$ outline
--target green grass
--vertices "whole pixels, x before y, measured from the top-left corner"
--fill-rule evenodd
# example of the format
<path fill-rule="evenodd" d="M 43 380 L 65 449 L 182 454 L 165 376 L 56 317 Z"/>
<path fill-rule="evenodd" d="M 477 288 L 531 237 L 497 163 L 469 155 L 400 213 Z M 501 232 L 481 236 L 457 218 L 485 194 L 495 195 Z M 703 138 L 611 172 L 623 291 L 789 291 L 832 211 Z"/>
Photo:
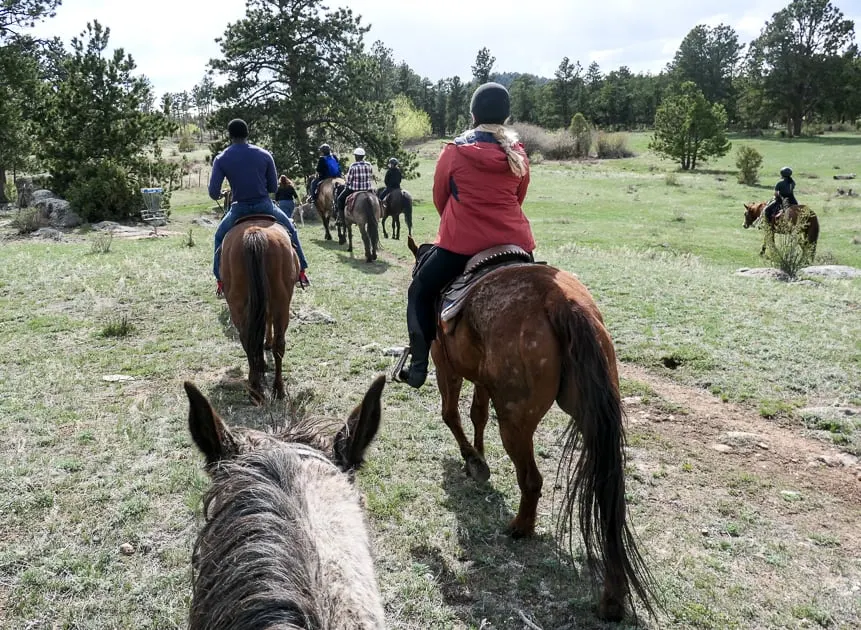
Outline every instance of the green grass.
<path fill-rule="evenodd" d="M 191 220 L 213 208 L 203 189 L 175 192 L 168 237 L 136 240 L 113 238 L 108 255 L 92 255 L 86 234 L 74 234 L 61 243 L 8 239 L 0 249 L 0 465 L 6 473 L 0 500 L 0 623 L 3 627 L 184 628 L 190 593 L 190 555 L 207 481 L 187 432 L 183 380 L 195 381 L 233 422 L 262 426 L 291 405 L 274 405 L 264 413 L 250 409 L 242 383 L 247 367 L 210 275 L 212 229 L 195 226 L 191 248 Z M 739 186 L 730 170 L 733 154 L 708 166 L 711 172 L 683 173 L 645 152 L 646 135 L 633 135 L 630 143 L 640 156 L 625 161 L 536 165 L 526 207 L 539 244 L 538 257 L 579 275 L 597 299 L 622 360 L 782 419 L 801 430 L 805 424 L 793 415 L 799 406 L 861 400 L 860 281 L 781 283 L 736 277 L 737 267 L 758 265 L 762 233 L 742 230 L 742 202 L 767 196 L 767 189 Z M 386 388 L 383 427 L 359 477 L 374 537 L 377 570 L 391 628 L 482 628 L 523 628 L 519 610 L 544 628 L 607 628 L 594 617 L 592 592 L 580 569 L 581 557 L 559 558 L 552 535 L 553 483 L 560 433 L 567 419 L 554 410 L 541 425 L 535 439 L 545 483 L 537 537 L 515 543 L 501 532 L 518 505 L 517 481 L 491 421 L 487 449 L 492 481 L 482 487 L 465 479 L 454 441 L 439 417 L 439 397 L 432 384 L 417 392 L 392 384 Z M 659 628 L 801 627 L 811 623 L 852 627 L 861 623 L 861 601 L 847 593 L 860 574 L 853 537 L 820 527 L 823 513 L 847 519 L 846 506 L 833 497 L 806 491 L 782 496 L 795 488 L 718 457 L 635 427 L 630 434 L 629 499 L 640 542 L 666 604 Z M 285 362 L 292 404 L 331 416 L 344 417 L 376 374 L 394 361 L 380 350 L 405 342 L 404 308 L 412 260 L 404 242 L 385 241 L 381 261 L 370 266 L 323 239 L 319 223 L 301 229 L 314 288 L 295 294 Z M 791 141 L 750 140 L 763 154 L 767 173 L 790 161 L 798 173 L 798 197 L 817 211 L 824 227 L 819 247 L 842 263 L 861 267 L 857 200 L 834 197 L 834 165 L 850 171 L 861 145 L 861 136 L 838 135 Z M 431 175 L 439 142 L 420 146 L 422 177 L 405 184 L 418 200 L 415 232 L 421 241 L 432 238 L 439 218 L 430 205 Z M 621 391 L 695 426 L 696 421 L 643 382 L 624 380 Z M 857 448 L 859 427 L 847 422 L 821 427 Z M 122 316 L 134 324 L 133 334 L 107 334 Z M 117 373 L 133 379 L 110 383 L 101 377 Z M 123 542 L 136 548 L 130 557 L 118 551 Z M 320 312 L 336 323 L 313 323 Z M 725 460 L 742 469 L 721 469 Z"/>

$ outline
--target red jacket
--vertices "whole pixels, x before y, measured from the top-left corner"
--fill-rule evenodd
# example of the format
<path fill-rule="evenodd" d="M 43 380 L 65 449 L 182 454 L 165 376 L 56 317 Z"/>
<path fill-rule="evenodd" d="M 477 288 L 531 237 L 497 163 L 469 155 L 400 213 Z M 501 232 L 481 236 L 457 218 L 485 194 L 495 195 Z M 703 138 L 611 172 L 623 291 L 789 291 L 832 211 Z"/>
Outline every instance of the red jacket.
<path fill-rule="evenodd" d="M 436 165 L 433 187 L 433 199 L 441 218 L 436 244 L 443 248 L 459 254 L 472 255 L 490 247 L 505 244 L 516 244 L 530 253 L 536 248 L 530 225 L 521 208 L 529 183 L 529 172 L 522 179 L 512 173 L 504 150 L 485 132 L 478 132 L 448 144 L 443 149 Z M 522 152 L 522 145 L 515 147 Z"/>

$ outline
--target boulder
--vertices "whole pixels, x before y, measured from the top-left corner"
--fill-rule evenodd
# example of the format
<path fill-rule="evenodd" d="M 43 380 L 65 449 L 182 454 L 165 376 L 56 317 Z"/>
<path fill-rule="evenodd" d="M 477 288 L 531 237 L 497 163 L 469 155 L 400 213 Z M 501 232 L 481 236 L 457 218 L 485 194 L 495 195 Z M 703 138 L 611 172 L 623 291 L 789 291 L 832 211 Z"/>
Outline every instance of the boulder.
<path fill-rule="evenodd" d="M 46 227 L 42 227 L 35 231 L 33 234 L 34 237 L 54 240 L 59 241 L 63 239 L 63 234 L 58 230 L 54 228 Z"/>
<path fill-rule="evenodd" d="M 786 281 L 789 279 L 788 275 L 782 271 L 778 269 L 767 267 L 769 268 L 741 268 L 736 271 L 736 275 L 748 277 L 754 277 L 772 279 Z"/>
<path fill-rule="evenodd" d="M 806 267 L 800 270 L 799 274 L 829 278 L 844 279 L 861 277 L 861 270 L 850 266 L 840 265 L 821 265 Z"/>
<path fill-rule="evenodd" d="M 67 228 L 76 227 L 82 224 L 83 220 L 72 210 L 68 201 L 55 197 L 44 197 L 36 198 L 36 193 L 47 192 L 51 191 L 37 191 L 34 194 L 34 206 L 43 212 L 48 219 L 52 226 Z"/>

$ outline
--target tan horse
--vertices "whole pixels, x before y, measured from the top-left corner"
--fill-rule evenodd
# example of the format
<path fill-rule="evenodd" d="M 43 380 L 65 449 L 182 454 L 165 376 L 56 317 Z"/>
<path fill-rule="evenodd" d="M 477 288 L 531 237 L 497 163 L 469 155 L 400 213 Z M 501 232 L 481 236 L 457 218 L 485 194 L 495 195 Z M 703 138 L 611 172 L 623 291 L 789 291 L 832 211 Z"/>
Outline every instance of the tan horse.
<path fill-rule="evenodd" d="M 265 369 L 264 346 L 272 348 L 275 365 L 273 393 L 276 398 L 283 398 L 285 394 L 282 373 L 282 362 L 286 346 L 285 336 L 289 321 L 291 300 L 300 269 L 298 256 L 294 250 L 288 232 L 281 226 L 274 223 L 274 218 L 266 216 L 250 216 L 239 221 L 228 233 L 223 242 L 220 270 L 224 285 L 224 292 L 232 321 L 238 330 L 249 364 L 249 387 L 252 401 L 260 404 L 263 400 L 263 381 Z"/>
<path fill-rule="evenodd" d="M 363 464 L 365 451 L 377 433 L 381 418 L 381 396 L 386 377 L 378 377 L 332 440 L 327 423 L 298 421 L 273 434 L 227 425 L 193 383 L 184 383 L 189 402 L 189 430 L 195 443 L 206 458 L 206 468 L 213 480 L 203 500 L 205 522 L 193 547 L 192 595 L 188 627 L 192 630 L 256 630 L 264 628 L 316 628 L 364 630 L 381 630 L 385 624 L 384 610 L 375 575 L 369 534 L 359 492 L 352 481 L 354 473 Z"/>
<path fill-rule="evenodd" d="M 335 201 L 334 190 L 336 185 L 343 186 L 346 181 L 342 178 L 329 178 L 320 183 L 315 203 L 317 211 L 323 224 L 325 235 L 325 240 L 332 240 L 330 228 L 330 220 L 335 219 Z"/>
<path fill-rule="evenodd" d="M 812 263 L 815 256 L 816 247 L 820 231 L 818 216 L 806 205 L 794 205 L 783 208 L 775 215 L 766 231 L 760 255 L 764 255 L 769 245 L 774 247 L 774 232 L 788 234 L 797 228 L 806 242 L 809 259 Z M 764 223 L 763 212 L 768 203 L 762 202 L 744 203 L 745 210 L 743 227 L 746 229 L 758 223 L 761 227 Z"/>
<path fill-rule="evenodd" d="M 349 196 L 345 207 L 344 216 L 346 225 L 338 224 L 339 243 L 343 244 L 348 239 L 348 251 L 353 252 L 352 235 L 352 225 L 358 225 L 364 245 L 366 259 L 369 263 L 377 259 L 377 250 L 379 246 L 379 234 L 378 223 L 381 218 L 382 210 L 377 194 L 372 191 L 359 191 Z"/>
<path fill-rule="evenodd" d="M 654 596 L 650 578 L 628 525 L 625 491 L 625 434 L 614 345 L 597 306 L 585 286 L 573 275 L 545 264 L 524 264 L 498 268 L 477 280 L 455 320 L 439 321 L 437 338 L 430 347 L 442 402 L 442 417 L 458 443 L 468 476 L 484 482 L 491 476 L 484 455 L 484 432 L 489 416 L 489 403 L 493 403 L 504 448 L 514 464 L 521 497 L 517 514 L 508 527 L 514 538 L 533 536 L 543 481 L 535 460 L 533 437 L 538 425 L 555 402 L 570 417 L 557 473 L 562 496 L 558 534 L 567 538 L 571 529 L 579 525 L 588 564 L 604 582 L 598 612 L 602 618 L 617 621 L 624 617 L 626 605 L 636 593 L 651 613 Z M 464 379 L 475 384 L 470 416 L 474 429 L 474 444 L 464 435 L 459 409 L 459 398 Z M 413 238 L 408 236 L 408 245 L 417 259 L 419 253 Z"/>

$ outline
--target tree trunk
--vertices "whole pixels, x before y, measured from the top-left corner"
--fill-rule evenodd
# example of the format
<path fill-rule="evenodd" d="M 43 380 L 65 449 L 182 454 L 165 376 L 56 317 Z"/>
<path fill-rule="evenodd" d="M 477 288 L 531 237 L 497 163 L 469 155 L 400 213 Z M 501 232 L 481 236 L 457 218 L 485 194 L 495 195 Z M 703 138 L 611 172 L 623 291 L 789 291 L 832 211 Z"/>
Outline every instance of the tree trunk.
<path fill-rule="evenodd" d="M 796 137 L 801 136 L 803 120 L 801 116 L 797 116 L 792 118 L 793 134 L 790 134 L 796 136 Z"/>
<path fill-rule="evenodd" d="M 7 180 L 5 167 L 0 166 L 0 204 L 7 204 L 11 201 L 6 197 L 6 184 Z"/>

